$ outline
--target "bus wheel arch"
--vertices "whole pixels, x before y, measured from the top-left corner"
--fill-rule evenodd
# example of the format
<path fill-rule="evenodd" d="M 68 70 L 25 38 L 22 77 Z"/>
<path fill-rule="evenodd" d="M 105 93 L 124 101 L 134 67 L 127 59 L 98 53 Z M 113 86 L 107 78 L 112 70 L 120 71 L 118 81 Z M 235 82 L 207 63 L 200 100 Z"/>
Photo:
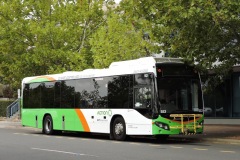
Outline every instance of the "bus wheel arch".
<path fill-rule="evenodd" d="M 114 115 L 111 121 L 110 126 L 110 139 L 114 139 L 120 141 L 124 140 L 126 137 L 126 124 L 124 118 L 120 115 Z"/>
<path fill-rule="evenodd" d="M 45 114 L 43 118 L 42 132 L 45 134 L 49 135 L 53 134 L 54 130 L 53 129 L 53 120 L 51 115 L 49 114 Z"/>

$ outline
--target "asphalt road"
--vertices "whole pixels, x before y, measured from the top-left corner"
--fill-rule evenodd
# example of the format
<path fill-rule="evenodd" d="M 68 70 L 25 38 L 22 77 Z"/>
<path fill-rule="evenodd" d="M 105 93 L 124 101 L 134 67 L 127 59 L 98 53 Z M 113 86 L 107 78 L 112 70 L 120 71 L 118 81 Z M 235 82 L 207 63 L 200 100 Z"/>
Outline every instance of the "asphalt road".
<path fill-rule="evenodd" d="M 0 128 L 0 160 L 79 160 L 77 159 L 86 160 L 156 160 L 160 159 L 165 160 L 219 160 L 239 160 L 240 154 L 240 145 L 211 143 L 207 142 L 196 142 L 190 139 L 183 139 L 179 138 L 171 139 L 165 142 L 157 142 L 153 139 L 145 138 L 130 138 L 126 141 L 122 142 L 111 140 L 106 136 L 102 135 L 84 135 L 73 133 L 65 133 L 60 135 L 48 136 L 42 134 L 40 130 L 25 128 Z"/>

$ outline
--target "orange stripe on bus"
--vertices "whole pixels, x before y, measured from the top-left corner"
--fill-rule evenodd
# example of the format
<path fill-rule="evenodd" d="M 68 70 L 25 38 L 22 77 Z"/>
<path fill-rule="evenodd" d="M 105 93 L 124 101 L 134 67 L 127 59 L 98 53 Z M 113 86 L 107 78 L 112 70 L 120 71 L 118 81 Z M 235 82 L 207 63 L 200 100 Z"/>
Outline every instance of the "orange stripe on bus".
<path fill-rule="evenodd" d="M 75 111 L 77 114 L 81 123 L 82 123 L 83 128 L 85 132 L 90 132 L 90 129 L 86 120 L 81 110 L 79 109 L 75 109 Z"/>
<path fill-rule="evenodd" d="M 49 81 L 53 81 L 57 80 L 52 77 L 48 76 L 41 76 L 37 78 L 45 78 L 49 80 Z"/>
<path fill-rule="evenodd" d="M 52 77 L 48 76 L 39 76 L 31 80 L 32 81 L 43 78 L 48 80 L 49 81 L 55 81 L 57 80 Z"/>

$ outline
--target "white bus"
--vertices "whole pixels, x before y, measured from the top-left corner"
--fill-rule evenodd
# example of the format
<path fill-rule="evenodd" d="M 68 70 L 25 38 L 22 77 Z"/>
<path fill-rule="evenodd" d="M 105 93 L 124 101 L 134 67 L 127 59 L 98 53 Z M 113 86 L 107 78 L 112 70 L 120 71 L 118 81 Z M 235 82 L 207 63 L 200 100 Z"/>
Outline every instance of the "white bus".
<path fill-rule="evenodd" d="M 203 132 L 203 124 L 204 120 L 203 109 L 203 102 L 200 78 L 198 72 L 191 66 L 184 64 L 181 59 L 173 58 L 164 58 L 147 57 L 126 61 L 114 62 L 106 69 L 88 69 L 81 71 L 71 71 L 58 74 L 23 78 L 22 84 L 22 125 L 41 128 L 44 134 L 52 134 L 58 131 L 75 131 L 101 133 L 109 134 L 112 139 L 119 140 L 124 140 L 127 135 L 151 135 L 157 137 L 166 137 L 170 135 L 185 134 L 198 134 Z"/>

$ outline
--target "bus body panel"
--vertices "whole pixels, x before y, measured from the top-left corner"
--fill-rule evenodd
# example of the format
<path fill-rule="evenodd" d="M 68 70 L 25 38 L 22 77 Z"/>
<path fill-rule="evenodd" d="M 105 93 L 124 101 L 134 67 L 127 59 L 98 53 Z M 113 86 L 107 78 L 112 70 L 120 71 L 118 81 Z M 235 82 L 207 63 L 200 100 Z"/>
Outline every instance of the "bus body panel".
<path fill-rule="evenodd" d="M 56 130 L 83 131 L 84 131 L 82 124 L 79 120 L 77 115 L 74 109 L 22 109 L 22 114 L 24 115 L 22 118 L 22 125 L 27 126 L 39 128 L 41 129 L 43 124 L 44 118 L 45 115 L 49 115 L 52 117 L 53 123 L 53 129 Z"/>
<path fill-rule="evenodd" d="M 189 85 L 185 80 L 179 81 L 174 74 L 183 79 L 185 72 L 175 72 L 175 70 L 167 70 L 171 67 L 168 64 L 176 65 L 183 64 L 180 59 L 159 58 L 147 57 L 135 60 L 116 62 L 112 63 L 107 69 L 89 69 L 79 72 L 72 71 L 59 74 L 31 77 L 24 78 L 22 82 L 22 99 L 26 104 L 25 106 L 23 101 L 21 110 L 22 116 L 22 125 L 43 129 L 44 116 L 49 115 L 53 118 L 53 130 L 74 131 L 105 133 L 109 134 L 112 123 L 117 116 L 121 116 L 124 120 L 126 125 L 126 135 L 171 135 L 192 133 L 197 134 L 203 132 L 203 124 L 204 116 L 202 112 L 205 109 L 197 102 L 203 102 L 195 90 L 196 86 L 193 80 L 189 79 Z M 188 90 L 180 87 L 178 92 L 175 92 L 175 104 L 187 104 L 190 102 L 195 105 L 188 105 L 195 110 L 191 110 L 191 114 L 183 114 L 186 108 L 182 107 L 183 111 L 180 110 L 180 113 L 171 115 L 169 110 L 164 109 L 164 103 L 160 102 L 161 95 L 169 96 L 176 87 L 170 83 L 171 79 L 173 84 L 180 86 L 185 83 Z M 138 93 L 147 91 L 150 90 L 151 106 L 145 106 L 137 101 Z M 81 97 L 90 102 L 96 97 L 100 105 L 96 105 L 80 106 L 86 103 L 80 103 L 76 97 Z M 124 95 L 128 95 L 128 105 L 119 107 L 119 99 L 125 99 Z M 109 93 L 113 95 L 120 92 L 119 97 L 114 99 L 116 103 L 109 103 Z M 74 101 L 75 104 L 70 106 L 66 105 L 56 105 L 56 103 L 63 104 L 64 101 Z M 87 86 L 90 78 L 94 85 L 92 90 L 81 86 Z M 54 100 L 50 101 L 44 105 L 50 91 Z M 135 82 L 134 76 L 141 74 L 142 81 Z M 40 88 L 41 97 L 31 91 L 39 91 L 35 88 Z M 154 112 L 149 112 L 151 116 L 146 116 L 145 111 L 150 109 Z M 108 82 L 104 84 L 104 78 L 112 78 Z M 38 85 L 30 88 L 24 86 L 30 84 Z M 197 94 L 191 98 L 183 95 Z M 119 82 L 121 76 L 125 76 L 124 80 Z M 145 83 L 144 79 L 146 80 L 151 79 L 150 83 Z M 128 85 L 118 85 L 127 81 Z M 65 82 L 75 80 L 74 84 Z M 200 82 L 199 78 L 195 78 L 196 82 Z M 121 92 L 127 87 L 128 91 Z M 25 88 L 31 92 L 24 92 Z M 158 109 L 157 117 L 154 115 Z M 62 93 L 68 94 L 62 96 Z M 145 86 L 148 90 L 143 89 Z M 69 97 L 67 95 L 75 95 Z M 41 104 L 39 106 L 33 104 Z M 84 94 L 85 89 L 87 94 Z M 32 93 L 35 94 L 32 98 Z M 200 85 L 199 90 L 202 89 Z M 112 90 L 109 91 L 110 86 Z M 182 96 L 182 99 L 178 98 Z M 61 90 L 63 87 L 64 91 Z"/>
<path fill-rule="evenodd" d="M 22 125 L 27 126 L 40 128 L 41 130 L 44 119 L 44 115 L 48 114 L 52 116 L 53 122 L 53 130 L 80 131 L 90 132 L 105 133 L 110 133 L 110 124 L 114 116 L 122 116 L 126 124 L 126 135 L 152 135 L 152 120 L 145 117 L 135 110 L 133 109 L 23 109 L 22 112 L 24 115 L 22 119 Z M 83 112 L 79 116 L 79 112 Z M 64 116 L 64 121 L 62 120 Z"/>
<path fill-rule="evenodd" d="M 89 126 L 91 132 L 106 133 L 110 133 L 110 126 L 111 122 L 115 116 L 119 116 L 123 117 L 124 120 L 126 125 L 126 134 L 129 135 L 152 135 L 152 120 L 145 117 L 135 110 L 133 109 L 92 109 L 94 110 L 86 109 L 81 109 L 84 114 Z"/>
<path fill-rule="evenodd" d="M 155 135 L 163 134 L 166 135 L 170 135 L 187 134 L 199 134 L 203 133 L 203 123 L 204 117 L 203 115 L 199 115 L 199 117 L 195 117 L 195 121 L 194 118 L 192 120 L 184 121 L 179 120 L 179 121 L 168 119 L 160 116 L 156 119 L 153 120 L 153 125 L 152 130 L 153 128 L 152 134 Z M 162 122 L 160 123 L 165 124 L 170 128 L 166 129 L 160 128 L 160 127 L 156 125 L 156 122 Z M 180 116 L 185 115 L 189 116 L 187 117 L 192 117 L 196 115 L 192 114 L 180 114 Z"/>
<path fill-rule="evenodd" d="M 25 115 L 22 118 L 22 125 L 31 127 L 42 128 L 43 121 L 44 119 L 44 115 L 48 114 L 52 116 L 54 126 L 54 130 L 79 131 L 101 133 L 110 133 L 110 125 L 113 117 L 117 115 L 118 116 L 122 116 L 126 124 L 126 135 L 154 135 L 165 134 L 169 135 L 180 134 L 184 134 L 182 129 L 188 129 L 189 134 L 194 132 L 194 124 L 193 120 L 188 122 L 181 123 L 181 121 L 174 121 L 160 116 L 156 119 L 152 120 L 145 117 L 135 110 L 133 109 L 57 109 L 23 109 L 21 113 Z M 200 125 L 204 119 L 204 115 L 195 119 L 195 123 L 196 131 L 198 134 L 203 132 L 203 126 Z M 161 128 L 154 123 L 157 122 L 161 122 L 168 125 L 170 129 L 168 130 Z M 83 113 L 79 115 L 78 111 Z"/>

